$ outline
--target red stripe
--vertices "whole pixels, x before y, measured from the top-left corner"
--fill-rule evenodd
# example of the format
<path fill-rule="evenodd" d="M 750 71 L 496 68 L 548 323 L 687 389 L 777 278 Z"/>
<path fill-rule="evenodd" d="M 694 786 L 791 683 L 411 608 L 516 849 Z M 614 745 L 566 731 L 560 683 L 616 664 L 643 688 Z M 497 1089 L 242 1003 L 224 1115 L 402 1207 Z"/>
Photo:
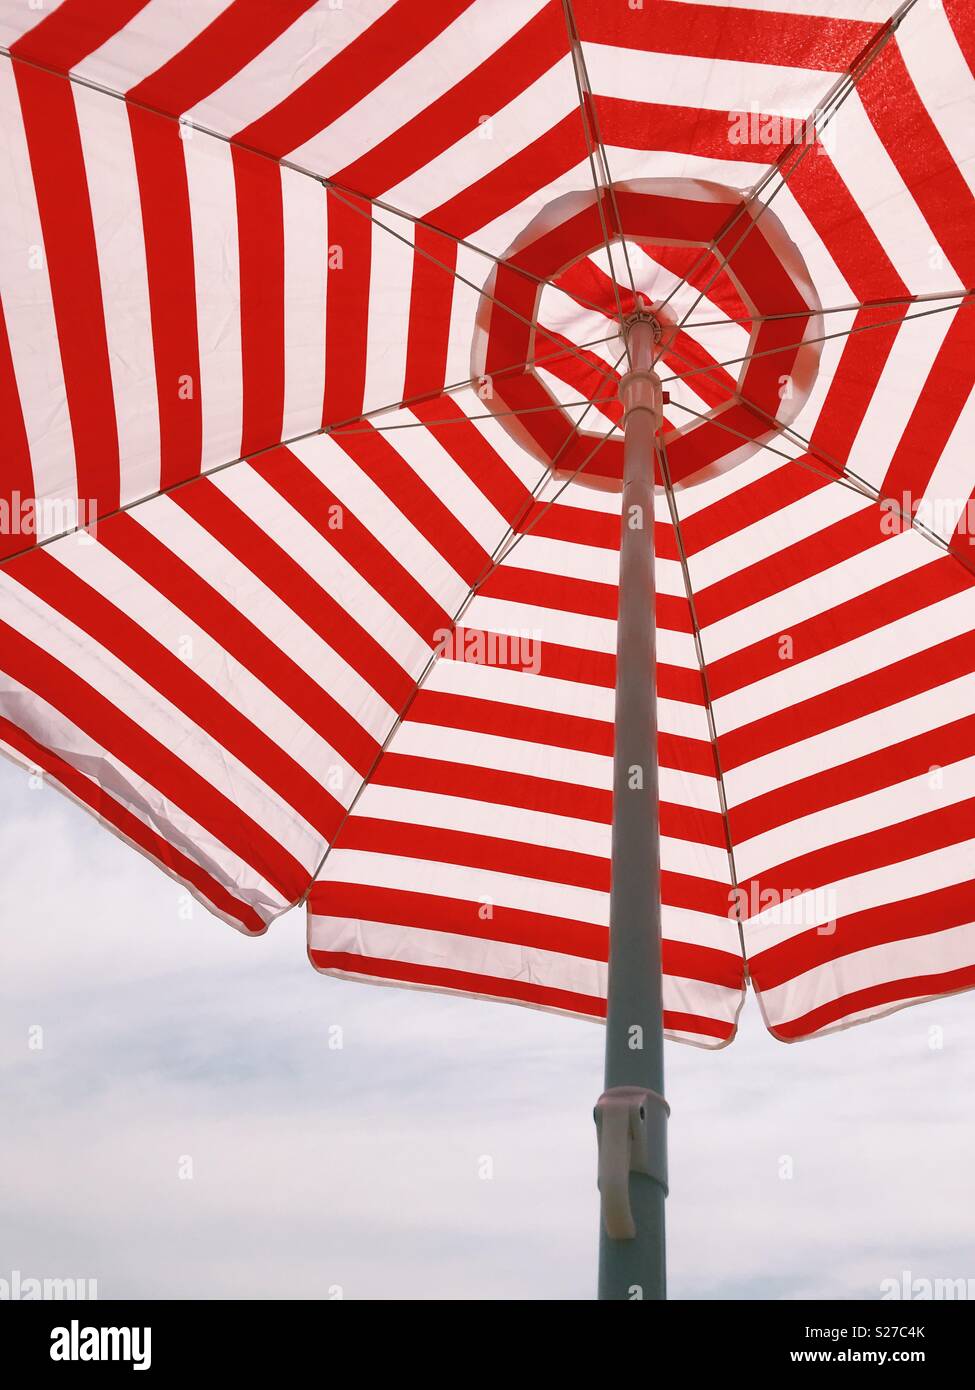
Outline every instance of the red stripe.
<path fill-rule="evenodd" d="M 616 585 L 524 568 L 505 561 L 478 590 L 480 596 L 533 604 L 559 611 L 615 621 L 618 607 L 618 589 Z M 657 627 L 672 631 L 691 633 L 693 629 L 689 605 L 685 597 L 658 592 L 655 597 Z"/>
<path fill-rule="evenodd" d="M 453 864 L 608 893 L 610 885 L 610 862 L 608 858 L 463 831 L 394 822 L 356 815 L 348 819 L 335 843 L 337 848 L 400 856 L 437 864 Z M 698 911 L 727 920 L 728 887 L 694 876 L 662 869 L 661 874 L 661 901 L 666 905 Z"/>
<path fill-rule="evenodd" d="M 447 424 L 428 423 L 429 433 L 483 494 L 509 524 L 524 508 L 528 502 L 530 494 L 517 475 L 491 445 L 474 423 L 470 422 L 458 403 L 452 397 L 444 396 L 433 401 L 412 406 L 412 413 L 419 419 L 426 422 L 447 420 Z"/>
<path fill-rule="evenodd" d="M 854 875 L 858 876 L 960 843 L 972 837 L 975 820 L 975 798 L 971 798 L 811 851 L 762 871 L 761 878 L 741 882 L 742 889 L 758 894 L 772 890 L 783 893 L 799 887 L 806 892 Z"/>
<path fill-rule="evenodd" d="M 254 470 L 312 525 L 319 533 L 404 619 L 431 646 L 434 633 L 450 626 L 450 616 L 356 517 L 349 508 L 288 450 L 281 448 L 253 463 Z"/>
<path fill-rule="evenodd" d="M 484 916 L 482 902 L 369 886 L 351 882 L 327 880 L 316 882 L 309 897 L 308 908 L 310 918 L 346 918 L 437 931 L 562 953 L 600 962 L 607 961 L 608 935 L 606 926 L 491 904 L 491 917 Z M 665 939 L 662 944 L 664 973 L 735 989 L 743 987 L 742 957 L 718 949 Z"/>
<path fill-rule="evenodd" d="M 243 420 L 240 453 L 246 456 L 279 442 L 282 436 L 285 386 L 284 218 L 280 166 L 236 146 L 232 150 L 236 195 L 239 253 Z"/>
<path fill-rule="evenodd" d="M 336 844 L 337 848 L 400 856 L 434 863 L 461 865 L 604 892 L 609 892 L 610 861 L 605 857 L 463 831 L 409 824 L 356 815 L 348 819 Z"/>
<path fill-rule="evenodd" d="M 615 654 L 540 640 L 529 633 L 504 646 L 498 639 L 508 635 L 462 625 L 456 629 L 452 649 L 455 659 L 473 664 L 531 672 L 540 676 L 611 689 L 615 686 Z M 702 706 L 704 698 L 699 669 L 659 663 L 657 667 L 657 697 Z"/>
<path fill-rule="evenodd" d="M 316 0 L 253 0 L 233 0 L 189 43 L 127 93 L 130 100 L 176 115 L 186 112 L 227 83 L 315 4 Z"/>
<path fill-rule="evenodd" d="M 916 510 L 975 385 L 975 315 L 969 303 L 955 309 L 949 326 L 889 465 L 881 490 L 887 496 L 900 499 L 905 493 L 910 497 L 912 507 Z"/>
<path fill-rule="evenodd" d="M 238 133 L 240 140 L 277 157 L 284 156 L 314 137 L 370 94 L 446 29 L 456 17 L 468 9 L 473 0 L 439 0 L 435 6 L 418 7 L 412 0 L 400 0 L 283 100 Z"/>
<path fill-rule="evenodd" d="M 455 796 L 606 824 L 611 822 L 611 792 L 602 788 L 577 785 L 535 776 L 386 751 L 370 781 L 378 786 L 390 786 Z M 726 846 L 723 821 L 720 814 L 664 801 L 660 803 L 660 822 L 662 835 L 719 848 Z"/>
<path fill-rule="evenodd" d="M 767 518 L 795 502 L 826 486 L 830 480 L 788 463 L 725 496 L 690 517 L 680 519 L 681 530 L 688 556 L 694 556 L 716 543 L 737 534 L 747 526 Z"/>
<path fill-rule="evenodd" d="M 243 615 L 233 603 L 194 572 L 190 565 L 167 548 L 129 514 L 122 514 L 101 528 L 98 540 L 172 603 L 288 705 L 359 773 L 365 774 L 379 749 L 374 739 L 317 682 Z"/>
<path fill-rule="evenodd" d="M 975 755 L 975 714 L 889 745 L 871 753 L 762 794 L 729 810 L 729 819 L 735 843 L 740 843 L 766 831 L 828 808 L 897 784 Z"/>
<path fill-rule="evenodd" d="M 518 531 L 532 536 L 581 544 L 618 553 L 620 540 L 620 519 L 619 514 L 600 512 L 559 502 L 551 505 L 539 501 L 517 524 Z M 656 522 L 654 529 L 655 553 L 659 559 L 677 560 L 678 556 L 674 531 L 669 522 Z"/>
<path fill-rule="evenodd" d="M 886 150 L 927 223 L 950 260 L 964 287 L 975 287 L 975 221 L 972 191 L 911 79 L 896 40 L 888 44 L 858 84 L 858 94 Z"/>
<path fill-rule="evenodd" d="M 587 156 L 584 132 L 577 113 L 573 111 L 544 134 L 490 172 L 427 214 L 427 220 L 454 236 L 465 238 L 519 204 L 535 195 L 540 187 L 575 169 Z"/>
<path fill-rule="evenodd" d="M 314 967 L 325 973 L 340 972 L 426 986 L 431 988 L 485 996 L 505 1001 L 531 1004 L 550 1009 L 605 1018 L 606 1006 L 604 999 L 512 980 L 500 982 L 493 977 L 442 968 L 414 965 L 343 953 L 311 949 L 308 955 Z M 735 1031 L 734 1023 L 664 1009 L 663 1024 L 665 1029 L 729 1040 Z"/>
<path fill-rule="evenodd" d="M 412 690 L 414 682 L 382 645 L 279 544 L 271 538 L 264 526 L 246 514 L 206 478 L 195 487 L 176 490 L 172 499 L 254 574 L 373 687 L 391 708 L 398 709 Z"/>
<path fill-rule="evenodd" d="M 326 196 L 328 239 L 325 344 L 325 378 L 322 428 L 344 421 L 359 419 L 364 409 L 366 354 L 369 330 L 369 292 L 371 261 L 372 222 L 370 205 L 358 199 L 349 199 L 328 190 Z"/>
<path fill-rule="evenodd" d="M 607 926 L 493 904 L 490 917 L 485 917 L 481 902 L 430 894 L 329 879 L 316 881 L 308 899 L 309 916 L 357 919 L 451 933 L 565 953 L 603 962 L 607 959 L 608 937 Z"/>
<path fill-rule="evenodd" d="M 31 62 L 40 63 L 64 73 L 70 71 L 127 25 L 147 4 L 149 0 L 99 0 L 96 6 L 89 0 L 62 0 L 62 4 L 11 46 L 11 54 Z"/>
<path fill-rule="evenodd" d="M 118 430 L 101 291 L 101 281 L 83 152 L 71 85 L 63 78 L 22 63 L 13 64 L 21 103 L 48 268 L 73 440 L 77 475 L 77 494 L 95 515 L 118 508 L 120 497 Z"/>
<path fill-rule="evenodd" d="M 657 52 L 759 64 L 772 64 L 832 72 L 846 69 L 878 31 L 879 25 L 818 15 L 791 14 L 722 5 L 678 3 L 674 0 L 642 0 L 639 9 L 628 5 L 608 6 L 601 0 L 573 0 L 578 31 L 583 41 Z"/>
<path fill-rule="evenodd" d="M 721 736 L 721 755 L 725 772 L 769 753 L 796 744 L 825 731 L 895 705 L 925 691 L 942 685 L 975 669 L 975 633 L 964 633 L 816 696 L 764 717 Z"/>
<path fill-rule="evenodd" d="M 104 749 L 202 826 L 205 830 L 265 878 L 288 901 L 298 898 L 307 883 L 308 870 L 226 797 L 100 693 L 57 660 L 0 621 L 0 663 L 12 678 L 54 707 Z"/>
<path fill-rule="evenodd" d="M 112 798 L 99 783 L 91 780 L 8 720 L 0 718 L 0 737 L 26 759 L 61 784 L 65 791 L 83 803 L 98 817 L 113 826 L 139 849 L 183 881 L 193 886 L 219 911 L 235 919 L 250 933 L 263 934 L 267 925 L 249 905 L 236 898 L 198 865 L 157 834 L 130 811 Z"/>
<path fill-rule="evenodd" d="M 702 628 L 749 608 L 758 602 L 826 571 L 851 557 L 862 555 L 891 538 L 891 531 L 883 528 L 884 514 L 873 504 L 865 504 L 861 509 L 821 530 L 794 541 L 772 555 L 751 564 L 699 591 L 697 595 L 697 611 Z M 748 518 L 741 518 L 742 527 L 749 525 Z"/>
<path fill-rule="evenodd" d="M 160 429 L 161 486 L 166 489 L 200 471 L 202 445 L 201 377 L 197 328 L 196 286 L 189 193 L 179 124 L 130 105 L 128 109 L 139 187 L 146 256 Z"/>
<path fill-rule="evenodd" d="M 457 243 L 417 223 L 414 230 L 415 246 L 407 343 L 407 353 L 403 393 L 403 401 L 412 401 L 418 396 L 440 391 L 446 383 L 447 360 L 456 267 Z"/>
<path fill-rule="evenodd" d="M 517 980 L 500 981 L 493 976 L 368 957 L 356 954 L 312 949 L 308 953 L 313 966 L 324 973 L 338 972 L 407 984 L 419 984 L 430 988 L 485 996 L 503 1001 L 531 1004 L 542 1007 L 600 1018 L 605 1018 L 606 1006 L 604 999 L 530 984 Z"/>
<path fill-rule="evenodd" d="M 947 16 L 955 37 L 973 75 L 975 78 L 975 14 L 969 0 L 942 0 L 942 6 Z"/>
<path fill-rule="evenodd" d="M 613 749 L 613 727 L 611 723 L 577 716 L 498 703 L 492 700 L 441 693 L 424 688 L 419 690 L 409 710 L 409 721 L 438 725 L 513 739 L 536 742 L 547 746 L 611 757 Z M 660 733 L 658 738 L 659 756 L 662 765 L 713 777 L 714 769 L 710 744 L 678 735 Z"/>
<path fill-rule="evenodd" d="M 333 433 L 332 438 L 389 499 L 467 584 L 471 584 L 484 573 L 489 563 L 489 556 L 462 523 L 436 494 L 415 472 L 380 431 L 371 427 Z"/>
<path fill-rule="evenodd" d="M 880 1011 L 887 1005 L 896 1005 L 901 1002 L 919 1002 L 925 998 L 941 996 L 962 991 L 975 986 L 975 965 L 948 972 L 921 975 L 877 985 L 850 993 L 812 1010 L 798 1018 L 768 1026 L 775 1037 L 790 1041 L 811 1035 L 848 1016 L 869 1009 Z"/>
<path fill-rule="evenodd" d="M 215 741 L 247 767 L 328 841 L 344 817 L 344 807 L 303 767 L 183 661 L 113 603 L 55 559 L 49 551 L 36 550 L 23 557 L 17 568 L 17 580 L 125 665 L 163 698 L 185 714 L 197 737 Z"/>
<path fill-rule="evenodd" d="M 900 619 L 971 587 L 971 580 L 962 567 L 932 553 L 931 563 L 859 594 L 802 622 L 787 625 L 791 646 L 790 664 L 807 661 L 857 638 L 874 632 Z M 785 663 L 781 654 L 780 635 L 775 633 L 708 665 L 712 698 L 717 699 L 781 671 Z"/>
<path fill-rule="evenodd" d="M 851 954 L 886 944 L 911 939 L 917 940 L 919 953 L 925 953 L 938 943 L 930 939 L 945 930 L 975 922 L 975 883 L 968 881 L 894 903 L 887 903 L 838 919 L 833 932 L 805 931 L 788 940 L 749 956 L 750 973 L 759 991 L 768 991 L 810 970 Z"/>
<path fill-rule="evenodd" d="M 501 110 L 547 72 L 569 48 L 561 0 L 552 0 L 525 26 L 449 90 L 396 131 L 334 176 L 337 182 L 374 197 L 403 182 L 465 136 L 474 131 L 487 114 Z"/>
<path fill-rule="evenodd" d="M 20 526 L 25 514 L 20 509 L 35 496 L 29 444 L 18 387 L 15 375 L 2 301 L 0 301 L 0 419 L 1 424 L 0 448 L 4 462 L 4 485 L 0 501 L 0 558 L 32 544 L 34 536 L 21 533 Z"/>

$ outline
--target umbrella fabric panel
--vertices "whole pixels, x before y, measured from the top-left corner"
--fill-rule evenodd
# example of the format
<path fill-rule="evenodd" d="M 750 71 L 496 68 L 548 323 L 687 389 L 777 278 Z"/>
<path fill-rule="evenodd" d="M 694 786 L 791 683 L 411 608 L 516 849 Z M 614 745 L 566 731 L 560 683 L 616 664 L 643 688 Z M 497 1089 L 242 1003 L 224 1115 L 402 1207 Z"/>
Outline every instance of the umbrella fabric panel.
<path fill-rule="evenodd" d="M 971 725 L 973 713 L 972 574 L 965 564 L 873 501 L 812 475 L 798 498 L 788 466 L 751 488 L 735 493 L 724 505 L 725 534 L 699 533 L 707 543 L 690 555 L 727 802 L 749 970 L 773 1031 L 788 1041 L 885 1012 L 894 1006 L 975 983 L 975 885 L 972 881 Z M 728 572 L 728 551 L 745 544 L 756 558 L 747 569 Z M 693 520 L 685 529 L 692 546 L 696 535 Z"/>
<path fill-rule="evenodd" d="M 666 1004 L 670 1034 L 713 1045 L 730 1038 L 741 996 L 740 915 L 752 974 L 776 1035 L 797 1038 L 971 983 L 967 768 L 972 342 L 971 108 L 975 21 L 964 3 L 908 7 L 894 38 L 876 45 L 893 3 L 646 0 L 642 10 L 572 0 L 590 96 L 580 92 L 562 3 L 207 3 L 66 0 L 43 13 L 0 0 L 0 104 L 6 198 L 0 213 L 0 397 L 4 419 L 2 612 L 0 739 L 241 928 L 253 932 L 309 890 L 312 959 L 340 973 L 474 991 L 599 1016 L 604 972 L 617 503 L 573 487 L 554 502 L 539 458 L 512 440 L 496 398 L 440 392 L 467 378 L 487 271 L 557 198 L 591 191 L 590 144 L 597 125 L 611 178 L 754 187 L 778 161 L 751 250 L 782 223 L 826 312 L 800 333 L 821 338 L 817 374 L 796 409 L 725 410 L 743 391 L 754 313 L 732 261 L 713 283 L 664 240 L 628 235 L 627 255 L 651 299 L 688 276 L 673 305 L 716 323 L 667 352 L 668 425 L 690 435 L 711 410 L 737 465 L 718 477 L 693 478 L 657 516 Z M 633 303 L 618 245 L 553 277 L 532 348 L 569 438 L 583 397 L 607 397 L 579 428 L 595 434 L 618 418 L 614 345 L 579 346 Z M 34 546 L 29 498 L 50 502 L 41 538 L 101 515 L 96 534 Z M 750 379 L 789 382 L 800 326 Z M 844 96 L 808 150 L 802 122 Z M 499 639 L 522 635 L 530 646 L 498 661 Z M 848 93 L 842 77 L 867 52 L 872 57 Z M 524 417 L 531 438 L 553 431 L 543 415 Z M 413 408 L 362 420 L 405 399 Z"/>
<path fill-rule="evenodd" d="M 29 546 L 35 530 L 51 536 L 282 440 L 321 427 L 324 393 L 324 330 L 328 255 L 327 200 L 320 184 L 206 135 L 144 111 L 21 62 L 0 59 L 0 99 L 8 189 L 0 218 L 3 251 L 0 372 L 17 433 L 3 488 L 22 524 L 5 527 L 4 554 Z M 37 499 L 36 518 L 26 514 L 27 499 Z"/>
<path fill-rule="evenodd" d="M 415 697 L 333 844 L 309 900 L 309 952 L 317 969 L 347 977 L 455 990 L 594 1017 L 605 1012 L 619 516 L 618 494 L 578 490 L 528 519 L 523 532 L 475 597 Z M 744 976 L 719 791 L 689 608 L 665 499 L 659 497 L 656 529 L 659 723 L 665 1026 L 670 1036 L 712 1047 L 731 1040 L 743 996 Z"/>
<path fill-rule="evenodd" d="M 236 900 L 235 922 L 266 921 L 303 895 L 328 844 L 430 655 L 472 582 L 452 567 L 480 561 L 480 550 L 459 521 L 446 528 L 443 504 L 401 460 L 399 506 L 376 486 L 358 434 L 344 445 L 326 436 L 265 455 L 99 523 L 96 539 L 82 532 L 12 559 L 0 570 L 2 705 L 10 746 L 23 761 L 34 762 L 181 877 L 188 859 L 196 865 L 190 884 L 226 913 L 227 894 Z M 441 487 L 470 482 L 447 456 L 440 463 Z M 483 525 L 487 498 L 469 501 L 474 526 Z M 495 512 L 500 539 L 506 522 Z"/>

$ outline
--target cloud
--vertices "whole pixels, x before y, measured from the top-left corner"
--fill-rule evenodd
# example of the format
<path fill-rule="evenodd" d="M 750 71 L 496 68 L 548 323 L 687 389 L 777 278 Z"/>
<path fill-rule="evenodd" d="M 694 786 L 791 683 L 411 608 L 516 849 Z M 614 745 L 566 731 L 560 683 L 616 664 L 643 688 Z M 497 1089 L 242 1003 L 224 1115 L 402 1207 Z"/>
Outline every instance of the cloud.
<path fill-rule="evenodd" d="M 0 856 L 0 1100 L 6 1121 L 1 1139 L 0 1275 L 96 1277 L 101 1297 L 326 1297 L 588 1298 L 594 1289 L 597 1213 L 591 1108 L 601 1086 L 602 1031 L 595 1025 L 501 1005 L 341 982 L 316 976 L 305 960 L 302 914 L 288 914 L 259 940 L 247 940 L 194 905 L 188 921 L 180 888 L 52 790 L 29 791 L 22 771 L 0 764 Z M 672 1296 L 713 1298 L 878 1297 L 884 1277 L 975 1278 L 970 1188 L 975 1133 L 968 1080 L 975 1030 L 973 1000 L 961 995 L 808 1044 L 785 1048 L 767 1035 L 750 1000 L 737 1042 L 719 1053 L 670 1046 L 667 1088 L 672 1107 L 669 1259 Z M 29 1048 L 30 1029 L 40 1026 L 44 1048 Z"/>

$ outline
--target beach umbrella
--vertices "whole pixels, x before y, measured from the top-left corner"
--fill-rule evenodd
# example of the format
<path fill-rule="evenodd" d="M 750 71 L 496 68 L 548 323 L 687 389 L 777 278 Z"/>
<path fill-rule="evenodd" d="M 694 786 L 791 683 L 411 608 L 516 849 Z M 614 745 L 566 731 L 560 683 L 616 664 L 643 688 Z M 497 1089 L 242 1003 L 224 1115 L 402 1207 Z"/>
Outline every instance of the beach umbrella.
<path fill-rule="evenodd" d="M 606 1089 L 598 1104 L 602 1296 L 663 1298 L 666 1162 L 663 1037 L 712 1049 L 731 1042 L 749 981 L 775 1037 L 802 1040 L 975 984 L 973 518 L 975 11 L 963 0 L 711 0 L 0 0 L 0 741 L 243 933 L 257 935 L 294 904 L 306 904 L 311 964 L 344 979 L 433 988 L 606 1020 Z"/>

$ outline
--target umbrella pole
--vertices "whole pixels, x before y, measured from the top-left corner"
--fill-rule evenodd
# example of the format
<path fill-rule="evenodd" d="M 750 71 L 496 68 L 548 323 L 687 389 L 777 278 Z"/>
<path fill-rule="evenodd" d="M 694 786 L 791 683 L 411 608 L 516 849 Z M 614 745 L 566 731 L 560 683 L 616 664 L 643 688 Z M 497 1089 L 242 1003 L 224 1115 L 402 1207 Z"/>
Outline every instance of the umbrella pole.
<path fill-rule="evenodd" d="M 659 327 L 646 313 L 626 325 L 630 369 L 621 381 L 620 394 L 624 407 L 624 467 L 617 647 L 609 958 L 604 1092 L 596 1106 L 601 1214 L 599 1273 L 599 1299 L 662 1299 L 666 1297 L 665 1261 L 666 1131 L 668 1108 L 663 1098 L 663 1053 L 654 579 L 654 438 L 662 418 L 662 388 L 651 367 Z"/>

